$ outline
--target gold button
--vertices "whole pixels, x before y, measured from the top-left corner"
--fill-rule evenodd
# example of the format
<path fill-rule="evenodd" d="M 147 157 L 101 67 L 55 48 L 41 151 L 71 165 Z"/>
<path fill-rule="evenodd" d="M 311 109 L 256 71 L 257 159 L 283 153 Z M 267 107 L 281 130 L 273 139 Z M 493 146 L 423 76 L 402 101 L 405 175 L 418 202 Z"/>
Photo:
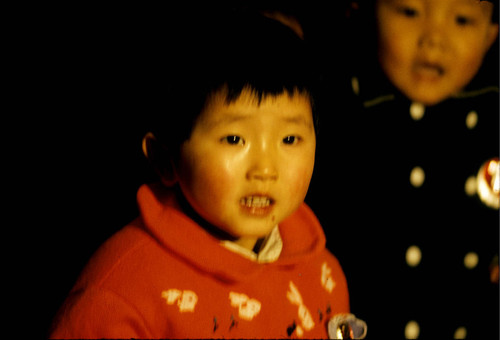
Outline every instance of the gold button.
<path fill-rule="evenodd" d="M 478 120 L 478 115 L 476 111 L 470 111 L 466 117 L 466 121 L 465 122 L 468 129 L 473 129 L 476 127 Z"/>
<path fill-rule="evenodd" d="M 419 103 L 412 103 L 410 106 L 410 116 L 411 116 L 413 120 L 417 121 L 423 118 L 423 117 L 425 113 L 425 107 L 423 104 Z"/>
<path fill-rule="evenodd" d="M 410 174 L 410 183 L 416 188 L 418 188 L 422 186 L 425 180 L 425 173 L 423 169 L 421 167 L 417 166 L 413 168 Z"/>

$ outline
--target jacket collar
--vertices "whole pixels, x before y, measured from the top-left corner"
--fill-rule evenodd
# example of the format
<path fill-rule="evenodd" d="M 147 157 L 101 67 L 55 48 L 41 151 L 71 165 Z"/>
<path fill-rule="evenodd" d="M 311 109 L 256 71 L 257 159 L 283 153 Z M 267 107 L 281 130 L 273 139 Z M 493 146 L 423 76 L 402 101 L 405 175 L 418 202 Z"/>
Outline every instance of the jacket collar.
<path fill-rule="evenodd" d="M 222 280 L 233 281 L 242 281 L 262 271 L 267 266 L 273 265 L 280 266 L 290 266 L 306 261 L 321 252 L 325 247 L 326 240 L 322 229 L 313 213 L 305 203 L 300 206 L 297 211 L 279 225 L 279 232 L 282 243 L 282 249 L 278 259 L 272 263 L 264 264 L 240 255 L 221 245 L 221 241 L 205 230 L 184 213 L 176 198 L 174 191 L 166 188 L 161 184 L 142 185 L 138 192 L 138 202 L 145 229 L 166 249 L 199 270 L 206 272 L 217 277 Z"/>

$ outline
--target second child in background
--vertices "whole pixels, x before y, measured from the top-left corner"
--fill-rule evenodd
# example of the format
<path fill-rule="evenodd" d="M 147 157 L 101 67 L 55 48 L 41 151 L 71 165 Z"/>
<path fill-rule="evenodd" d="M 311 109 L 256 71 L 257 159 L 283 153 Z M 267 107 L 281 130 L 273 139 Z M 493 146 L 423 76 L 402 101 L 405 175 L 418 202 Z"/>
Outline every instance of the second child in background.
<path fill-rule="evenodd" d="M 342 261 L 350 261 L 346 273 L 352 295 L 352 307 L 370 326 L 370 334 L 376 337 L 400 338 L 429 337 L 445 338 L 480 337 L 498 338 L 498 209 L 499 205 L 498 120 L 498 2 L 470 0 L 366 0 L 353 2 L 349 10 L 348 45 L 344 46 L 345 56 L 342 63 L 328 64 L 327 87 L 320 102 L 322 115 L 322 132 L 328 127 L 342 130 L 344 134 L 320 133 L 318 145 L 317 187 L 313 178 L 310 202 L 325 226 L 336 220 L 346 220 L 353 228 L 326 230 L 330 244 Z M 323 200 L 327 191 L 342 209 L 331 215 L 330 204 Z M 331 98 L 345 98 L 340 103 Z M 332 159 L 344 161 L 332 164 Z"/>

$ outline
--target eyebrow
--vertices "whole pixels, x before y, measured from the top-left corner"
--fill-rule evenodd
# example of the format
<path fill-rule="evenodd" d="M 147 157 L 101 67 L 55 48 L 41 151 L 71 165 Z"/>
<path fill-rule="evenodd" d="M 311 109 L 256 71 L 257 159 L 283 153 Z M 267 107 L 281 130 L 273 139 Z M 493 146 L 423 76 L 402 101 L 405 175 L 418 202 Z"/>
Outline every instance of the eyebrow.
<path fill-rule="evenodd" d="M 467 5 L 470 7 L 476 7 L 477 5 L 481 5 L 485 3 L 486 2 L 490 2 L 492 1 L 482 0 L 459 0 L 455 1 L 455 4 L 466 5 Z"/>
<path fill-rule="evenodd" d="M 305 119 L 303 116 L 297 115 L 298 116 L 287 117 L 283 117 L 282 120 L 287 123 L 290 123 L 298 125 L 303 125 L 309 128 L 313 127 L 313 123 L 312 120 Z"/>
<path fill-rule="evenodd" d="M 222 117 L 218 119 L 214 120 L 207 120 L 206 123 L 210 128 L 213 128 L 220 125 L 229 124 L 242 121 L 248 120 L 252 117 L 249 115 L 227 114 Z M 304 118 L 300 115 L 295 115 L 297 116 L 283 117 L 281 119 L 282 122 L 297 125 L 302 125 L 308 128 L 313 128 L 313 122 Z"/>
<path fill-rule="evenodd" d="M 250 117 L 247 115 L 230 114 L 226 114 L 221 117 L 217 119 L 209 119 L 204 122 L 211 128 L 213 128 L 220 125 L 229 124 L 245 120 L 248 120 Z"/>

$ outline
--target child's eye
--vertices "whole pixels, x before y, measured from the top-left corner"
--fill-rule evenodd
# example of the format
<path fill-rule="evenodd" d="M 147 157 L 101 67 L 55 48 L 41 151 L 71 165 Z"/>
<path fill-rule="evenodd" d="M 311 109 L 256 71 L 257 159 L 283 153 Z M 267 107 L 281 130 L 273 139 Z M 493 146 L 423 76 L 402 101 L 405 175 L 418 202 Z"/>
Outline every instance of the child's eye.
<path fill-rule="evenodd" d="M 418 16 L 418 10 L 414 8 L 406 6 L 405 6 L 397 9 L 399 13 L 409 18 L 413 18 Z"/>
<path fill-rule="evenodd" d="M 291 135 L 292 136 L 287 136 L 282 140 L 284 144 L 289 145 L 297 144 L 300 140 L 300 137 Z"/>
<path fill-rule="evenodd" d="M 232 145 L 236 145 L 240 144 L 242 145 L 244 144 L 244 140 L 239 136 L 235 135 L 224 136 L 220 141 L 223 143 L 226 143 Z"/>
<path fill-rule="evenodd" d="M 464 26 L 469 25 L 473 23 L 473 19 L 469 17 L 462 15 L 457 15 L 455 19 L 455 22 L 460 26 Z"/>

